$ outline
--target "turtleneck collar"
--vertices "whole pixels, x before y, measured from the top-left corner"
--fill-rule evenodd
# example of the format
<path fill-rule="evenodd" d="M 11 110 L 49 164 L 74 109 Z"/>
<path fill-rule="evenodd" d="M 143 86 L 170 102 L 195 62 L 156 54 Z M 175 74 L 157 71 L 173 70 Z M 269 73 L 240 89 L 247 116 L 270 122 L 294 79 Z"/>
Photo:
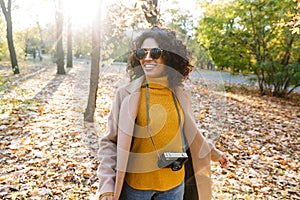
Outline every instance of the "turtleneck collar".
<path fill-rule="evenodd" d="M 155 78 L 147 76 L 146 75 L 146 79 L 149 87 L 152 88 L 163 88 L 168 87 L 169 83 L 168 85 L 168 77 L 166 76 L 159 77 Z"/>

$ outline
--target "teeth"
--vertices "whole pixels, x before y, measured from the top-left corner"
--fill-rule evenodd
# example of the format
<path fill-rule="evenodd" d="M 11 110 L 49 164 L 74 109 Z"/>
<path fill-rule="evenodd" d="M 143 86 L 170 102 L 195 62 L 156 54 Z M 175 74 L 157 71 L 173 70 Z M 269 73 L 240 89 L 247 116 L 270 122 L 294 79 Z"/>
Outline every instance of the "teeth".
<path fill-rule="evenodd" d="M 150 68 L 155 67 L 155 65 L 149 64 L 148 64 L 143 67 Z"/>

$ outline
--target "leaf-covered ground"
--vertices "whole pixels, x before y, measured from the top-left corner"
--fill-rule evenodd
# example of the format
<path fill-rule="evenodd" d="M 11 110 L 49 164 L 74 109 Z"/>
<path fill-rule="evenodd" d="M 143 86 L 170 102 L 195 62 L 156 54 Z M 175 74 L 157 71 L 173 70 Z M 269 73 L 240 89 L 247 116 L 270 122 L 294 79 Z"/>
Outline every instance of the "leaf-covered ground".
<path fill-rule="evenodd" d="M 101 69 L 95 125 L 82 122 L 87 101 L 89 82 L 89 64 L 83 63 L 78 63 L 71 69 L 67 69 L 67 75 L 56 75 L 56 67 L 50 63 L 37 63 L 29 62 L 20 64 L 22 75 L 10 76 L 10 68 L 0 62 L 0 91 L 0 199 L 91 199 L 96 191 L 98 179 L 96 173 L 98 163 L 96 153 L 98 146 L 97 139 L 106 131 L 106 121 L 115 89 L 125 81 L 124 72 L 121 67 Z M 213 191 L 215 199 L 300 199 L 299 185 L 300 179 L 299 171 L 300 163 L 300 104 L 299 95 L 295 95 L 292 99 L 287 100 L 258 96 L 245 86 L 232 87 L 230 92 L 224 92 L 222 84 L 194 78 L 188 82 L 191 84 L 193 101 L 197 123 L 205 135 L 215 140 L 218 147 L 228 154 L 230 165 L 228 169 L 221 169 L 216 162 L 212 164 Z"/>

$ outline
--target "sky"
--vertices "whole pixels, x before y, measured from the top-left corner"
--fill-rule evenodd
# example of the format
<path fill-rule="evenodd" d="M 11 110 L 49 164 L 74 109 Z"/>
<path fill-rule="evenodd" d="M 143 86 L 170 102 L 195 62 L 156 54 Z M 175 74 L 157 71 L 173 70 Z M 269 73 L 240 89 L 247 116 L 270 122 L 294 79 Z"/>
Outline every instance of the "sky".
<path fill-rule="evenodd" d="M 49 22 L 53 22 L 55 18 L 55 9 L 54 0 L 24 0 L 17 0 L 13 1 L 20 5 L 18 9 L 13 9 L 13 20 L 14 28 L 19 29 L 23 29 L 27 27 L 36 25 L 36 22 L 39 21 L 42 26 Z M 66 6 L 65 12 L 70 12 L 72 15 L 78 26 L 91 22 L 93 17 L 95 13 L 95 3 L 100 1 L 98 0 L 85 0 L 83 4 L 81 0 L 64 0 Z M 200 11 L 196 6 L 196 0 L 188 0 L 180 1 L 178 2 L 184 2 L 179 5 L 181 10 L 187 10 L 192 13 L 194 13 L 194 16 L 198 16 Z M 172 4 L 173 0 L 159 0 L 161 12 L 164 12 L 164 9 L 171 8 L 176 8 L 176 4 Z M 106 13 L 106 6 L 116 2 L 120 0 L 106 0 L 102 0 L 102 12 L 104 16 Z M 128 5 L 136 3 L 134 0 L 121 0 Z"/>

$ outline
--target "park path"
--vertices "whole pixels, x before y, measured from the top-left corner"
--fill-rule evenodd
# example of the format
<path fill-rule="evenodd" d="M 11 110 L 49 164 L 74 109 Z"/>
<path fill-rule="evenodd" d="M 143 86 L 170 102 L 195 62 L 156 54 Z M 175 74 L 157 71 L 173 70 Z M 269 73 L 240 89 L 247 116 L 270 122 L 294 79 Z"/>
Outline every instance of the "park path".
<path fill-rule="evenodd" d="M 97 139 L 106 131 L 106 122 L 115 89 L 126 81 L 124 74 L 124 68 L 101 68 L 95 120 L 95 124 L 83 123 L 83 116 L 88 96 L 90 64 L 86 63 L 76 63 L 72 69 L 67 69 L 67 75 L 56 75 L 56 68 L 54 64 L 40 63 L 28 63 L 27 70 L 23 69 L 23 75 L 11 77 L 11 84 L 18 85 L 0 97 L 7 103 L 1 104 L 0 129 L 0 199 L 91 199 L 95 193 L 98 179 L 96 173 L 98 162 L 96 154 L 98 147 Z M 300 108 L 299 101 L 289 101 L 268 97 L 260 97 L 248 91 L 237 91 L 233 93 L 227 93 L 220 91 L 219 82 L 193 78 L 187 83 L 191 85 L 196 122 L 202 132 L 207 136 L 216 132 L 216 145 L 229 155 L 231 163 L 228 169 L 222 169 L 214 162 L 212 166 L 213 189 L 215 199 L 299 199 L 299 159 Z M 10 70 L 1 68 L 1 73 Z"/>

